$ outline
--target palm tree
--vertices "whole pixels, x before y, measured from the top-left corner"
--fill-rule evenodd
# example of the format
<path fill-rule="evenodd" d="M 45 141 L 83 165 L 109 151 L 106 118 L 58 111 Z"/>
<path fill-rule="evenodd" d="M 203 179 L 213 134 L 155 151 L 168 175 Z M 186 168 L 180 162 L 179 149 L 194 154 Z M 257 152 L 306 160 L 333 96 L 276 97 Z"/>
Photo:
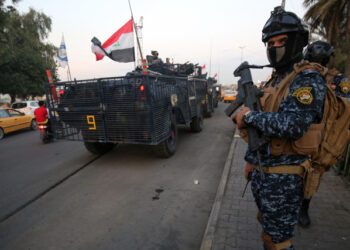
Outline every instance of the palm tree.
<path fill-rule="evenodd" d="M 305 21 L 310 25 L 311 31 L 322 35 L 334 46 L 336 50 L 346 55 L 347 59 L 346 60 L 345 73 L 349 79 L 350 77 L 350 0 L 304 0 L 304 6 L 308 9 L 304 17 Z"/>

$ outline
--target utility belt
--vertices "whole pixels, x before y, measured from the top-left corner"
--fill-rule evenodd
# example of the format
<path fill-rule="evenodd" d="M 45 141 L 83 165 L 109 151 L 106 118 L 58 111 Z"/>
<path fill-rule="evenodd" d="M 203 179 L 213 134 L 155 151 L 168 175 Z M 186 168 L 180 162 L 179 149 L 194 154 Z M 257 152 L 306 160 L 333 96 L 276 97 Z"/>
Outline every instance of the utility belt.
<path fill-rule="evenodd" d="M 324 167 L 312 166 L 309 159 L 298 165 L 284 165 L 269 167 L 263 167 L 264 174 L 294 174 L 298 175 L 302 177 L 304 181 L 304 197 L 311 197 L 315 193 L 316 193 L 319 187 L 322 175 L 325 171 Z M 258 172 L 259 170 L 259 166 L 251 164 Z"/>
<path fill-rule="evenodd" d="M 305 170 L 301 165 L 279 165 L 281 166 L 265 167 L 262 168 L 265 174 L 296 174 L 304 178 Z M 255 169 L 259 171 L 259 166 L 255 165 L 252 164 L 252 165 Z"/>

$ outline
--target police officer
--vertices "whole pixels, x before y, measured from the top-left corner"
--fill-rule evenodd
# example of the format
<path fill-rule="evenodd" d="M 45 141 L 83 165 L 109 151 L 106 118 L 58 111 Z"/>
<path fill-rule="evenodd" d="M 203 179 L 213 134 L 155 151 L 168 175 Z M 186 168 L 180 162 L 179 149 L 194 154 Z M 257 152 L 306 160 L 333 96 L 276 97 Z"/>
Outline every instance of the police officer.
<path fill-rule="evenodd" d="M 335 84 L 335 91 L 336 95 L 347 98 L 350 103 L 350 83 L 348 79 L 344 74 L 340 73 L 338 73 L 335 77 L 334 75 L 333 84 L 334 86 Z"/>
<path fill-rule="evenodd" d="M 304 52 L 304 59 L 310 62 L 315 62 L 320 64 L 326 68 L 330 58 L 330 57 L 334 55 L 334 48 L 328 42 L 319 40 L 309 45 Z M 348 91 L 348 89 L 341 91 L 339 85 L 340 82 L 344 82 L 347 84 L 347 79 L 344 75 L 339 73 L 336 69 L 332 69 L 327 73 L 326 78 L 329 85 L 335 90 L 337 95 L 344 97 L 350 97 L 350 96 L 344 96 Z M 304 197 L 300 211 L 299 216 L 299 224 L 305 227 L 310 225 L 311 221 L 308 212 L 309 207 L 310 203 L 312 197 Z"/>
<path fill-rule="evenodd" d="M 278 154 L 269 154 L 270 150 L 260 152 L 262 165 L 265 171 L 265 180 L 261 179 L 257 168 L 258 162 L 257 155 L 248 148 L 245 157 L 247 162 L 246 171 L 246 178 L 251 171 L 252 175 L 252 191 L 259 211 L 258 218 L 262 225 L 262 237 L 265 249 L 294 249 L 291 239 L 294 235 L 294 227 L 298 220 L 298 214 L 303 198 L 303 178 L 298 173 L 303 163 L 307 161 L 309 155 L 299 154 L 288 154 L 283 151 Z M 305 134 L 312 123 L 319 123 L 322 119 L 324 102 L 326 90 L 326 83 L 324 77 L 314 69 L 302 71 L 296 75 L 289 85 L 289 93 L 279 106 L 277 112 L 253 111 L 246 107 L 241 108 L 233 117 L 239 129 L 250 125 L 272 139 L 287 139 L 291 141 L 299 139 Z M 272 79 L 265 85 L 274 87 L 279 86 L 293 70 L 293 65 L 303 59 L 302 51 L 308 42 L 308 29 L 304 22 L 293 13 L 284 11 L 281 7 L 276 7 L 262 30 L 262 41 L 266 44 L 268 60 L 275 70 Z M 289 169 L 288 173 L 277 171 L 285 168 Z"/>
<path fill-rule="evenodd" d="M 305 60 L 312 62 L 316 62 L 321 64 L 322 66 L 327 67 L 330 57 L 334 55 L 334 49 L 328 42 L 324 41 L 316 41 L 308 46 L 304 53 Z M 326 76 L 327 82 L 335 91 L 336 95 L 350 99 L 350 85 L 349 81 L 345 75 L 341 73 L 336 69 L 329 69 Z"/>
<path fill-rule="evenodd" d="M 163 61 L 158 57 L 159 55 L 158 51 L 151 51 L 152 57 L 153 55 L 152 63 L 155 64 L 163 64 Z"/>

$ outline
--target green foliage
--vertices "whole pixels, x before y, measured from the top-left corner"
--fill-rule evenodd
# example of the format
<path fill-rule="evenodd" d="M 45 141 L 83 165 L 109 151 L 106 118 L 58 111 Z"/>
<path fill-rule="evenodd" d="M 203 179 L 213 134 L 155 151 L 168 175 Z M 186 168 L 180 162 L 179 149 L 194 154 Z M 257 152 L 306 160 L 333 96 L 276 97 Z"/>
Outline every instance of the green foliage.
<path fill-rule="evenodd" d="M 304 5 L 307 9 L 304 18 L 306 22 L 310 25 L 311 31 L 331 43 L 335 50 L 335 56 L 331 62 L 332 66 L 337 68 L 341 71 L 346 73 L 349 78 L 350 74 L 350 0 L 304 0 Z"/>
<path fill-rule="evenodd" d="M 43 13 L 37 12 L 33 9 L 22 15 L 12 6 L 3 7 L 4 0 L 0 0 L 0 93 L 9 93 L 13 102 L 16 96 L 24 99 L 33 96 L 40 96 L 44 94 L 44 85 L 47 81 L 46 70 L 50 69 L 54 79 L 57 79 L 57 67 L 55 62 L 55 58 L 58 48 L 50 44 L 44 42 L 51 30 L 51 19 Z"/>

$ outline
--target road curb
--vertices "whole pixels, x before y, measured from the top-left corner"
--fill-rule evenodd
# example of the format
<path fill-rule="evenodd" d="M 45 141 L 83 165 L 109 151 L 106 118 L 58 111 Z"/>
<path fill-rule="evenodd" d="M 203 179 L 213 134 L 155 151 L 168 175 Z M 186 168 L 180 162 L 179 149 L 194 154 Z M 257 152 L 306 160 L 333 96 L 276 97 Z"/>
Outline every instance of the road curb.
<path fill-rule="evenodd" d="M 237 143 L 236 137 L 236 133 L 234 133 L 228 155 L 225 162 L 224 169 L 222 175 L 216 194 L 215 200 L 210 214 L 205 232 L 202 241 L 201 245 L 200 250 L 212 250 L 213 242 L 220 211 L 221 206 L 225 192 L 228 178 L 229 177 L 235 148 Z"/>

